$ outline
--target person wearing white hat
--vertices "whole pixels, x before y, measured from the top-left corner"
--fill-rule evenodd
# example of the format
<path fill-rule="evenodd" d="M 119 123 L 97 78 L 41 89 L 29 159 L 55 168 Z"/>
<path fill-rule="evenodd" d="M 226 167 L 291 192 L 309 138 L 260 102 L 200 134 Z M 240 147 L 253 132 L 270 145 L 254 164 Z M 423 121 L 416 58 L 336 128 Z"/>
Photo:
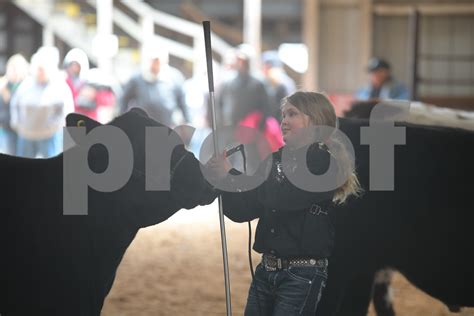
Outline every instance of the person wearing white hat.
<path fill-rule="evenodd" d="M 18 88 L 11 101 L 11 126 L 18 134 L 16 155 L 33 158 L 40 156 L 45 158 L 58 154 L 61 150 L 60 141 L 66 115 L 74 111 L 72 94 L 64 79 L 59 72 L 58 66 L 59 60 L 59 51 L 54 47 L 41 47 L 33 56 L 31 60 L 31 69 L 32 75 L 24 80 Z"/>
<path fill-rule="evenodd" d="M 14 155 L 16 152 L 17 135 L 10 125 L 10 102 L 21 82 L 27 77 L 29 70 L 29 64 L 25 58 L 20 54 L 15 54 L 8 59 L 6 66 L 6 75 L 0 78 L 0 151 L 7 154 Z"/>
<path fill-rule="evenodd" d="M 65 70 L 66 76 L 66 82 L 70 88 L 74 99 L 75 111 L 80 112 L 82 111 L 78 111 L 77 100 L 80 91 L 85 83 L 83 79 L 84 74 L 88 71 L 89 67 L 89 61 L 87 56 L 85 52 L 78 48 L 72 48 L 66 55 L 63 62 L 63 66 Z"/>

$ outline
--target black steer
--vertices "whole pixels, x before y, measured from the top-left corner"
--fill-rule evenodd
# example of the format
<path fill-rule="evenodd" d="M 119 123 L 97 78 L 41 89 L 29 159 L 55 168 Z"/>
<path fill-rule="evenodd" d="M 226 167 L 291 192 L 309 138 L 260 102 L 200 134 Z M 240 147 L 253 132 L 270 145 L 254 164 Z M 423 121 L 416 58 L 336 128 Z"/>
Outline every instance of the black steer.
<path fill-rule="evenodd" d="M 319 315 L 366 316 L 375 272 L 379 269 L 388 266 L 398 270 L 417 287 L 448 305 L 474 306 L 474 259 L 473 250 L 474 200 L 473 196 L 474 164 L 474 132 L 451 128 L 422 126 L 403 123 L 396 126 L 406 126 L 406 145 L 395 145 L 395 191 L 369 191 L 369 146 L 360 144 L 360 127 L 369 125 L 367 120 L 340 119 L 340 128 L 351 140 L 355 148 L 357 170 L 362 185 L 367 191 L 362 198 L 352 200 L 337 209 L 336 247 L 330 264 L 328 286 L 323 295 Z"/>
<path fill-rule="evenodd" d="M 99 315 L 105 298 L 112 286 L 117 268 L 126 250 L 140 228 L 162 222 L 181 208 L 192 208 L 200 204 L 209 204 L 215 197 L 201 173 L 198 160 L 181 145 L 172 150 L 171 165 L 174 171 L 171 181 L 171 191 L 145 191 L 145 126 L 162 126 L 151 119 L 142 110 L 132 110 L 109 123 L 125 131 L 133 147 L 134 171 L 129 181 L 123 188 L 111 193 L 103 193 L 89 189 L 89 214 L 85 216 L 63 215 L 63 155 L 48 159 L 26 159 L 0 155 L 0 167 L 2 178 L 0 185 L 2 201 L 0 213 L 0 315 Z M 89 166 L 98 172 L 105 170 L 109 158 L 103 146 L 93 146 L 89 153 Z M 75 126 L 80 119 L 89 131 L 100 124 L 80 115 L 72 114 L 67 118 L 69 126 Z"/>

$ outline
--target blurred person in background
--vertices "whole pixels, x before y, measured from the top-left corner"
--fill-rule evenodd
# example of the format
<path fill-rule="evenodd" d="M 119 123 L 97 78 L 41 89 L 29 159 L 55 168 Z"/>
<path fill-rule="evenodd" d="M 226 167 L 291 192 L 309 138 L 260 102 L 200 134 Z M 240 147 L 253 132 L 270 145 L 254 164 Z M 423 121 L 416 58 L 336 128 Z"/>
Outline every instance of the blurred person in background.
<path fill-rule="evenodd" d="M 250 66 L 251 59 L 253 56 L 253 50 L 249 45 L 241 44 L 235 52 L 235 73 L 224 81 L 219 88 L 217 99 L 217 106 L 220 112 L 220 124 L 224 126 L 237 126 L 250 115 L 258 112 L 260 119 L 259 127 L 263 129 L 266 119 L 270 113 L 270 100 L 264 83 L 262 79 L 251 73 Z"/>
<path fill-rule="evenodd" d="M 71 90 L 73 96 L 75 112 L 85 115 L 102 123 L 106 123 L 113 118 L 116 102 L 116 93 L 114 90 L 117 85 L 112 78 L 109 78 L 97 68 L 89 69 L 89 61 L 85 52 L 78 48 L 72 48 L 66 55 L 63 62 L 66 78 L 66 82 Z"/>
<path fill-rule="evenodd" d="M 87 115 L 77 105 L 77 98 L 79 94 L 85 83 L 84 75 L 89 69 L 89 61 L 87 56 L 85 52 L 78 48 L 72 48 L 66 55 L 63 62 L 63 66 L 65 71 L 66 77 L 66 82 L 70 88 L 74 99 L 75 111 Z"/>
<path fill-rule="evenodd" d="M 183 89 L 185 97 L 185 102 L 190 119 L 189 123 L 195 130 L 193 134 L 187 134 L 183 131 L 176 130 L 181 136 L 184 142 L 188 147 L 190 151 L 194 153 L 196 157 L 199 157 L 200 148 L 203 143 L 205 138 L 211 133 L 212 117 L 211 109 L 209 105 L 209 95 L 207 75 L 207 69 L 205 64 L 201 64 L 199 68 L 193 76 L 185 81 L 183 85 Z M 221 69 L 217 64 L 213 62 L 213 66 L 214 72 L 219 75 L 213 79 L 217 82 L 219 82 L 219 76 L 221 73 Z"/>
<path fill-rule="evenodd" d="M 384 100 L 388 99 L 405 100 L 410 100 L 409 92 L 405 85 L 397 81 L 392 74 L 391 69 L 391 65 L 385 60 L 374 57 L 369 60 L 367 70 L 369 74 L 369 84 L 356 92 L 355 98 L 359 100 Z"/>
<path fill-rule="evenodd" d="M 283 67 L 283 64 L 278 55 L 278 51 L 267 51 L 262 54 L 262 72 L 264 76 L 264 80 L 270 100 L 271 111 L 271 115 L 275 117 L 277 120 L 281 120 L 281 109 L 280 111 L 281 100 L 288 95 L 293 94 L 296 90 L 296 86 L 294 80 L 288 76 Z"/>
<path fill-rule="evenodd" d="M 189 120 L 184 99 L 184 93 L 181 86 L 184 82 L 184 76 L 176 69 L 168 65 L 168 61 L 169 57 L 168 52 L 163 45 L 155 41 L 150 41 L 144 46 L 141 58 L 141 71 L 130 79 L 124 86 L 122 95 L 119 99 L 120 110 L 122 113 L 133 107 L 140 107 L 147 111 L 150 116 L 161 123 L 167 126 L 175 126 Z"/>
<path fill-rule="evenodd" d="M 27 77 L 29 69 L 29 65 L 26 59 L 20 54 L 15 54 L 8 59 L 6 66 L 6 72 L 5 76 L 0 78 L 0 152 L 12 155 L 16 154 L 16 147 L 17 137 L 15 132 L 10 125 L 10 103 L 11 99 L 21 82 Z"/>
<path fill-rule="evenodd" d="M 84 85 L 77 98 L 77 105 L 76 112 L 84 114 L 94 119 L 103 124 L 105 124 L 112 120 L 118 113 L 117 104 L 117 95 L 120 95 L 120 85 L 116 79 L 116 78 L 106 73 L 98 68 L 91 68 L 84 76 Z"/>
<path fill-rule="evenodd" d="M 246 44 L 241 44 L 235 52 L 235 59 L 234 74 L 222 82 L 217 94 L 216 107 L 219 114 L 218 123 L 221 126 L 229 126 L 236 127 L 241 126 L 261 131 L 265 138 L 268 144 L 259 144 L 258 149 L 260 157 L 266 156 L 267 150 L 266 145 L 269 145 L 270 151 L 275 151 L 283 145 L 283 141 L 278 121 L 271 115 L 272 111 L 270 97 L 262 77 L 251 72 L 250 65 L 254 52 L 252 47 Z M 252 136 L 242 130 L 237 136 L 239 142 L 244 144 L 254 142 L 256 135 Z"/>
<path fill-rule="evenodd" d="M 62 128 L 65 123 L 65 116 L 74 111 L 74 106 L 72 94 L 58 68 L 59 60 L 59 50 L 55 47 L 41 47 L 33 56 L 31 60 L 31 75 L 21 83 L 11 101 L 11 126 L 18 133 L 17 150 L 17 156 L 34 158 L 39 156 L 46 158 L 56 155 L 62 151 Z"/>
<path fill-rule="evenodd" d="M 219 80 L 215 80 L 217 81 L 219 85 L 223 82 L 225 82 L 231 79 L 236 76 L 237 72 L 236 65 L 236 61 L 238 50 L 237 48 L 230 48 L 224 53 L 222 62 L 222 66 L 219 70 L 218 75 Z"/>
<path fill-rule="evenodd" d="M 216 102 L 215 113 L 216 111 L 217 126 L 223 126 L 225 125 L 223 121 L 224 117 L 223 110 L 220 103 L 221 100 L 219 100 L 221 91 L 223 86 L 226 85 L 229 81 L 237 76 L 236 61 L 237 52 L 237 48 L 231 48 L 227 49 L 222 57 L 222 64 L 218 72 L 213 71 L 218 75 L 214 77 L 215 79 Z M 211 105 L 209 101 L 207 104 L 207 120 L 211 126 L 212 123 L 212 114 Z M 208 87 L 205 88 L 208 90 Z M 207 71 L 206 76 L 207 78 Z"/>

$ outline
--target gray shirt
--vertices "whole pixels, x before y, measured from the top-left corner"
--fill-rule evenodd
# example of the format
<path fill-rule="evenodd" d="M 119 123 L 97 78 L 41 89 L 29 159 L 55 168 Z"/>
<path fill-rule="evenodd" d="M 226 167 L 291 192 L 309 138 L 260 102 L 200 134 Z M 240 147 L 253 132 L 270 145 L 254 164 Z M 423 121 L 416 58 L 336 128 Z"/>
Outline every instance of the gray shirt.
<path fill-rule="evenodd" d="M 11 114 L 10 123 L 12 128 L 22 137 L 31 140 L 41 140 L 50 138 L 64 126 L 66 115 L 74 111 L 74 105 L 71 92 L 64 79 L 59 74 L 49 80 L 47 84 L 39 84 L 32 76 L 25 79 L 18 88 L 11 101 Z"/>

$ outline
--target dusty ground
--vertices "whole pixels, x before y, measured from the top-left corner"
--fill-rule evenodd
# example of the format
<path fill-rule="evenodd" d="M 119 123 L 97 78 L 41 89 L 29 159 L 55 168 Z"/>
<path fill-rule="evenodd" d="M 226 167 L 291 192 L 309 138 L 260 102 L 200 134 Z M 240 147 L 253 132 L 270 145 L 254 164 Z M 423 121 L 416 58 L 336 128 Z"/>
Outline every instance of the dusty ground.
<path fill-rule="evenodd" d="M 225 315 L 225 298 L 220 237 L 216 202 L 210 206 L 189 211 L 181 211 L 165 222 L 156 226 L 141 230 L 127 252 L 119 269 L 115 283 L 103 309 L 103 316 L 177 315 L 181 316 L 194 315 Z M 230 267 L 233 315 L 242 315 L 250 279 L 247 256 L 248 229 L 246 224 L 237 224 L 230 221 L 226 222 Z M 449 313 L 444 305 L 410 285 L 401 275 L 397 274 L 393 283 L 393 287 L 396 311 L 402 316 L 418 316 L 422 315 L 437 316 L 460 315 Z M 259 257 L 254 253 L 254 263 Z M 368 315 L 375 315 L 371 310 Z M 474 315 L 468 312 L 463 315 Z"/>

